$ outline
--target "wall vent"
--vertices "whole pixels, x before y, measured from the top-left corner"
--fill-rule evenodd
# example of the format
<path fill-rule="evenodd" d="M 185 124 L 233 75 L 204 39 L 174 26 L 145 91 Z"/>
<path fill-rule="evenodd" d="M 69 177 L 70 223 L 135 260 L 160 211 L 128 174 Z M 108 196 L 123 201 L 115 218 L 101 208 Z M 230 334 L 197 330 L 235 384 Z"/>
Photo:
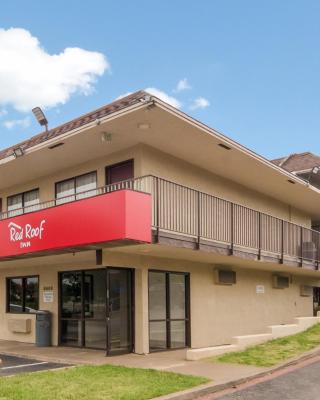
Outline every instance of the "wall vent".
<path fill-rule="evenodd" d="M 221 269 L 216 269 L 215 272 L 215 282 L 216 284 L 225 285 L 231 285 L 236 284 L 236 272 L 231 270 Z"/>
<path fill-rule="evenodd" d="M 300 290 L 300 295 L 304 297 L 312 297 L 313 295 L 313 287 L 308 285 L 301 285 Z"/>
<path fill-rule="evenodd" d="M 284 289 L 289 287 L 290 283 L 290 279 L 288 276 L 278 275 L 274 275 L 273 278 L 273 288 L 280 289 Z"/>

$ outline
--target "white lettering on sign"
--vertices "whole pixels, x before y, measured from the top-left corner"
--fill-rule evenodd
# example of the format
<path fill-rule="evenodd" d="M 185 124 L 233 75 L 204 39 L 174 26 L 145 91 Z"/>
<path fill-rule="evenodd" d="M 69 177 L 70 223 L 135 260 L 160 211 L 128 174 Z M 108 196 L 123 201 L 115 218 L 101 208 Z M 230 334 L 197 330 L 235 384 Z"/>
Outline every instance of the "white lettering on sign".
<path fill-rule="evenodd" d="M 46 303 L 52 303 L 54 300 L 54 295 L 53 291 L 44 291 L 43 294 L 43 302 Z"/>
<path fill-rule="evenodd" d="M 45 220 L 42 220 L 38 226 L 34 226 L 30 224 L 25 224 L 23 227 L 13 222 L 8 223 L 9 233 L 9 238 L 11 242 L 20 242 L 20 248 L 26 248 L 31 247 L 31 243 L 30 239 L 39 239 L 41 240 L 43 236 Z"/>
<path fill-rule="evenodd" d="M 263 285 L 257 285 L 256 288 L 256 293 L 259 294 L 264 294 L 265 292 L 265 286 Z"/>

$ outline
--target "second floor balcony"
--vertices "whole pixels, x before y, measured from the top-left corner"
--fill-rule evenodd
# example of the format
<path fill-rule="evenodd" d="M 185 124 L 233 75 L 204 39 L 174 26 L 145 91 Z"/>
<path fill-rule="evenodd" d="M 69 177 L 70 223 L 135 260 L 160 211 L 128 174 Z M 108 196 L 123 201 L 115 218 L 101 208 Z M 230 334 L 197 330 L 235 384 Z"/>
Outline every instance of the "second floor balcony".
<path fill-rule="evenodd" d="M 11 220 L 14 222 L 16 215 L 37 213 L 67 205 L 71 206 L 84 199 L 94 198 L 114 192 L 126 190 L 145 193 L 151 195 L 151 219 L 152 241 L 156 243 L 179 246 L 199 250 L 209 251 L 224 255 L 232 255 L 253 260 L 261 260 L 281 264 L 285 264 L 317 270 L 319 266 L 320 256 L 320 233 L 313 230 L 243 206 L 156 176 L 145 176 L 75 194 L 71 196 L 33 205 L 26 208 L 2 213 L 0 223 Z M 142 213 L 137 202 L 137 206 L 130 211 L 138 216 Z M 102 217 L 104 211 L 103 207 L 99 211 Z M 62 230 L 65 222 L 60 220 Z M 104 207 L 111 207 L 107 203 Z M 86 213 L 85 207 L 82 212 Z"/>

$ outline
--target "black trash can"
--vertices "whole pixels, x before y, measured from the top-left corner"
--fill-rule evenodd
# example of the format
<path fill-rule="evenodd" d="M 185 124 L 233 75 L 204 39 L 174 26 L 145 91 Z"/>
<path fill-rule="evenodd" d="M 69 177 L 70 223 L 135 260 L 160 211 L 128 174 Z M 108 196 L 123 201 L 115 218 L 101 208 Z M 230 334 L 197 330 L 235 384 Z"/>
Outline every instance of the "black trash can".
<path fill-rule="evenodd" d="M 36 312 L 36 346 L 40 347 L 44 347 L 51 346 L 51 313 L 48 311 L 44 310 L 40 310 Z"/>

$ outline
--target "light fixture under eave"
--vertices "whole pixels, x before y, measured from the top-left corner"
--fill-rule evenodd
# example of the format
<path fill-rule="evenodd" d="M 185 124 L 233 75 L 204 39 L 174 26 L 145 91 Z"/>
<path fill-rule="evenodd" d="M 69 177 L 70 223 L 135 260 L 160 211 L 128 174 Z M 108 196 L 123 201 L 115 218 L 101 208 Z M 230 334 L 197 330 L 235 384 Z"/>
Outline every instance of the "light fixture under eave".
<path fill-rule="evenodd" d="M 112 134 L 107 132 L 102 132 L 101 135 L 101 141 L 107 143 L 111 143 L 112 141 Z"/>
<path fill-rule="evenodd" d="M 142 123 L 138 123 L 138 125 L 137 125 L 139 129 L 143 130 L 147 130 L 150 129 L 151 125 L 150 123 L 144 122 Z"/>
<path fill-rule="evenodd" d="M 49 149 L 51 150 L 64 145 L 64 142 L 60 142 L 55 144 L 54 144 L 50 146 L 48 146 L 48 150 Z"/>
<path fill-rule="evenodd" d="M 223 143 L 220 143 L 217 145 L 226 150 L 231 150 L 231 147 L 230 147 Z"/>
<path fill-rule="evenodd" d="M 24 152 L 22 148 L 20 147 L 13 149 L 13 154 L 15 158 L 16 158 L 20 157 L 24 155 Z"/>
<path fill-rule="evenodd" d="M 36 107 L 32 109 L 32 111 L 38 122 L 41 126 L 45 126 L 46 132 L 48 129 L 48 121 L 44 114 L 44 113 L 40 107 Z"/>

